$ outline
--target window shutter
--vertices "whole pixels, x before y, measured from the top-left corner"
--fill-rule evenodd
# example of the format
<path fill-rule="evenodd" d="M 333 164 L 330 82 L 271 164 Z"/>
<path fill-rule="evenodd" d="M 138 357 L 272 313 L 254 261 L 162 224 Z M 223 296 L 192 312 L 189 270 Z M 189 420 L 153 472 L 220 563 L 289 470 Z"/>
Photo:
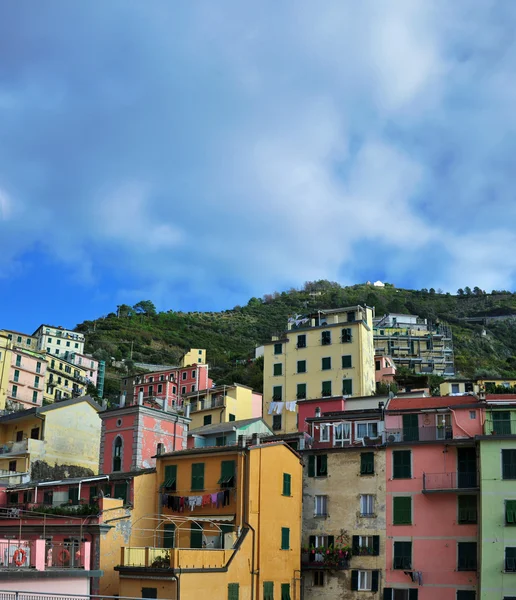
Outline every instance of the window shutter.
<path fill-rule="evenodd" d="M 327 455 L 320 455 L 320 474 L 322 475 L 326 475 L 327 473 Z"/>
<path fill-rule="evenodd" d="M 374 474 L 374 453 L 370 452 L 361 454 L 361 467 L 360 471 L 361 475 L 370 474 Z"/>
<path fill-rule="evenodd" d="M 316 540 L 315 536 L 309 536 L 309 549 L 315 548 L 315 540 Z"/>
<path fill-rule="evenodd" d="M 291 600 L 290 593 L 290 584 L 288 583 L 282 583 L 281 586 L 281 600 Z"/>
<path fill-rule="evenodd" d="M 372 592 L 376 592 L 378 591 L 379 581 L 379 574 L 378 570 L 373 570 L 372 573 L 371 586 L 371 590 Z"/>
<path fill-rule="evenodd" d="M 231 583 L 229 584 L 228 585 L 228 600 L 238 600 L 239 596 L 239 584 L 237 583 Z"/>
<path fill-rule="evenodd" d="M 374 536 L 373 537 L 373 555 L 375 556 L 379 556 L 380 550 L 380 536 L 376 535 Z"/>
<path fill-rule="evenodd" d="M 418 600 L 418 589 L 416 588 L 411 588 L 413 589 L 409 589 L 409 600 Z"/>
<path fill-rule="evenodd" d="M 327 536 L 327 547 L 334 547 L 334 536 Z"/>
<path fill-rule="evenodd" d="M 290 548 L 290 529 L 288 528 L 282 528 L 281 531 L 281 549 L 284 550 L 289 550 Z"/>
<path fill-rule="evenodd" d="M 359 536 L 355 535 L 353 536 L 352 537 L 352 552 L 354 555 L 358 555 L 360 551 L 360 549 Z"/>
<path fill-rule="evenodd" d="M 311 477 L 315 477 L 315 455 L 310 455 L 308 458 L 308 476 Z"/>
<path fill-rule="evenodd" d="M 383 600 L 392 600 L 392 588 L 386 587 L 384 587 L 383 594 Z"/>
<path fill-rule="evenodd" d="M 506 523 L 512 525 L 516 524 L 516 501 L 514 500 L 507 500 L 506 503 Z"/>
<path fill-rule="evenodd" d="M 404 524 L 411 524 L 412 520 L 411 516 L 411 497 L 393 497 L 393 524 L 397 525 Z"/>
<path fill-rule="evenodd" d="M 263 585 L 263 596 L 264 600 L 274 600 L 274 583 L 272 582 L 264 582 Z"/>
<path fill-rule="evenodd" d="M 291 496 L 291 475 L 284 472 L 283 477 L 283 495 L 286 496 Z"/>
<path fill-rule="evenodd" d="M 358 589 L 358 579 L 359 577 L 358 570 L 352 570 L 351 575 L 351 590 L 353 591 L 357 591 Z"/>
<path fill-rule="evenodd" d="M 192 466 L 192 474 L 191 489 L 195 491 L 200 491 L 204 489 L 204 463 L 193 463 Z"/>

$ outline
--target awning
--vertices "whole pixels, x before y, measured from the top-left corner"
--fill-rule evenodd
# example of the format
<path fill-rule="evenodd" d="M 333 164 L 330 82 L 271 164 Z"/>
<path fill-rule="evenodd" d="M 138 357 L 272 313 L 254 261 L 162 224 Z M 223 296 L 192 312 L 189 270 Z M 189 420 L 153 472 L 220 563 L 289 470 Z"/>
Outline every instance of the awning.
<path fill-rule="evenodd" d="M 165 489 L 174 487 L 176 480 L 175 478 L 173 478 L 165 480 L 161 486 L 162 488 L 166 488 Z"/>
<path fill-rule="evenodd" d="M 187 517 L 186 520 L 195 521 L 211 521 L 215 522 L 220 521 L 231 521 L 235 519 L 235 514 L 231 515 L 204 515 L 196 517 Z"/>

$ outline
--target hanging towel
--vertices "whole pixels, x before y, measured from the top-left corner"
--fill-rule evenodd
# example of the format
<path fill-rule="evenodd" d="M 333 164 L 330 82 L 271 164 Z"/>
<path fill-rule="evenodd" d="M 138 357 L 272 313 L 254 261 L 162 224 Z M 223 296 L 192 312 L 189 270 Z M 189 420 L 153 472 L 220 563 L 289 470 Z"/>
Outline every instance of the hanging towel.
<path fill-rule="evenodd" d="M 194 496 L 189 496 L 188 499 L 188 505 L 190 509 L 190 511 L 193 511 L 195 507 L 196 503 L 196 497 Z"/>
<path fill-rule="evenodd" d="M 217 493 L 213 493 L 212 495 L 211 493 L 211 503 L 214 508 L 217 504 Z"/>
<path fill-rule="evenodd" d="M 211 495 L 209 494 L 207 494 L 202 496 L 202 505 L 203 507 L 208 506 L 210 505 L 211 499 Z"/>
<path fill-rule="evenodd" d="M 221 491 L 217 493 L 217 508 L 221 507 L 223 505 L 224 497 L 224 492 Z"/>
<path fill-rule="evenodd" d="M 202 496 L 198 495 L 200 496 L 195 496 L 195 506 L 197 507 L 201 507 L 202 505 Z"/>
<path fill-rule="evenodd" d="M 274 413 L 275 412 L 277 403 L 275 402 L 271 402 L 269 405 L 268 414 L 270 415 Z"/>
<path fill-rule="evenodd" d="M 285 403 L 283 402 L 277 402 L 276 405 L 275 412 L 276 414 L 280 414 L 283 412 L 283 408 Z"/>
<path fill-rule="evenodd" d="M 185 502 L 185 498 L 183 497 L 179 497 L 179 512 L 184 512 Z"/>
<path fill-rule="evenodd" d="M 230 502 L 230 491 L 229 489 L 225 489 L 223 493 L 223 506 L 229 506 Z"/>

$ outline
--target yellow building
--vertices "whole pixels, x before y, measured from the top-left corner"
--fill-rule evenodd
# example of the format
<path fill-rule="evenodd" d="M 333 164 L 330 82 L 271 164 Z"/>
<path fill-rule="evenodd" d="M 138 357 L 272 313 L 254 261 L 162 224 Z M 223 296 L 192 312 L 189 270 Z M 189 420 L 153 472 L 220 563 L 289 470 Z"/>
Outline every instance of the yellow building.
<path fill-rule="evenodd" d="M 375 371 L 373 337 L 373 308 L 355 306 L 333 310 L 321 310 L 306 317 L 289 320 L 287 332 L 264 345 L 263 418 L 278 434 L 298 431 L 296 400 L 351 396 L 368 396 L 375 393 Z M 279 403 L 281 410 L 277 411 L 278 404 L 271 406 L 273 402 Z"/>
<path fill-rule="evenodd" d="M 302 498 L 302 467 L 299 455 L 282 442 L 277 443 L 186 450 L 160 456 L 157 461 L 157 478 L 162 484 L 156 492 L 156 547 L 131 546 L 124 548 L 119 568 L 121 596 L 178 599 L 216 598 L 269 600 L 273 599 L 292 600 L 300 598 L 300 545 Z M 181 511 L 181 498 L 189 498 Z"/>
<path fill-rule="evenodd" d="M 53 358 L 51 355 L 47 355 L 48 362 L 45 385 L 44 400 L 49 403 L 82 396 L 86 394 L 89 377 L 89 369 L 85 366 L 80 366 L 58 357 Z"/>
<path fill-rule="evenodd" d="M 186 402 L 189 406 L 191 422 L 190 429 L 194 429 L 213 424 L 261 417 L 262 403 L 262 395 L 254 392 L 250 387 L 239 384 L 223 385 L 213 388 L 190 393 L 185 396 Z"/>
<path fill-rule="evenodd" d="M 206 349 L 191 349 L 181 357 L 180 364 L 181 367 L 187 367 L 192 366 L 198 364 L 206 364 Z"/>
<path fill-rule="evenodd" d="M 88 469 L 94 474 L 98 473 L 98 459 L 100 444 L 101 423 L 98 413 L 102 408 L 89 398 L 85 397 L 62 402 L 57 404 L 16 412 L 0 417 L 0 478 L 3 482 L 16 483 L 28 478 L 37 479 L 59 478 L 63 476 L 61 472 L 64 466 L 77 468 Z"/>
<path fill-rule="evenodd" d="M 8 334 L 4 332 L 0 332 L 0 411 L 5 409 L 7 397 L 9 389 L 9 382 L 11 369 L 12 355 L 12 342 L 8 339 Z"/>
<path fill-rule="evenodd" d="M 23 333 L 12 330 L 0 330 L 0 335 L 6 334 L 9 340 L 12 341 L 13 345 L 17 347 L 22 348 L 29 350 L 37 350 L 37 338 L 33 336 Z"/>

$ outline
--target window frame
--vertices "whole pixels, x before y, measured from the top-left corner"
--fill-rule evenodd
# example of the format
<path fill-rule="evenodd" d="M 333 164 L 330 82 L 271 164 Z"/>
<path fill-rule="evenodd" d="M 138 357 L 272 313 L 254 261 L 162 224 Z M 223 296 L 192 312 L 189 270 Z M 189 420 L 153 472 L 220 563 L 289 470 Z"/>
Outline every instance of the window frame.
<path fill-rule="evenodd" d="M 275 342 L 274 345 L 273 351 L 274 355 L 279 355 L 283 354 L 283 343 L 279 342 Z"/>
<path fill-rule="evenodd" d="M 355 441 L 363 440 L 365 437 L 374 438 L 378 437 L 379 421 L 354 421 L 354 433 Z M 359 436 L 358 431 L 359 426 L 363 426 L 366 425 L 368 434 L 363 436 Z M 376 435 L 369 435 L 369 427 L 369 426 L 374 425 L 376 426 Z"/>
<path fill-rule="evenodd" d="M 330 441 L 330 434 L 331 424 L 329 423 L 320 423 L 319 426 L 319 441 L 322 443 L 329 443 Z"/>
<path fill-rule="evenodd" d="M 371 518 L 376 517 L 375 510 L 375 494 L 360 494 L 360 517 Z"/>
<path fill-rule="evenodd" d="M 283 484 L 282 495 L 285 497 L 290 497 L 292 496 L 291 489 L 291 483 L 292 477 L 290 473 L 283 473 Z"/>
<path fill-rule="evenodd" d="M 321 360 L 321 370 L 324 371 L 331 370 L 332 368 L 332 363 L 331 356 L 327 357 L 322 357 Z"/>
<path fill-rule="evenodd" d="M 501 472 L 503 480 L 516 480 L 516 449 L 501 449 Z M 506 463 L 505 456 L 513 458 L 514 459 Z M 506 469 L 510 470 L 509 476 L 506 476 Z"/>
<path fill-rule="evenodd" d="M 306 366 L 307 361 L 305 360 L 298 360 L 296 365 L 297 373 L 298 374 L 306 373 L 307 371 L 307 364 Z M 300 370 L 300 365 L 302 365 L 302 367 Z"/>
<path fill-rule="evenodd" d="M 413 550 L 411 541 L 398 541 L 394 540 L 393 543 L 393 551 L 392 555 L 393 563 L 393 570 L 412 570 L 412 558 Z M 404 552 L 403 552 L 397 556 L 396 548 L 397 549 L 403 548 Z M 398 560 L 402 561 L 401 566 L 396 566 Z M 405 550 L 410 549 L 410 557 Z M 408 561 L 402 562 L 407 559 L 408 556 Z"/>
<path fill-rule="evenodd" d="M 372 571 L 368 570 L 364 570 L 358 569 L 358 584 L 357 591 L 371 591 L 372 585 Z"/>
<path fill-rule="evenodd" d="M 273 364 L 273 376 L 283 376 L 283 363 L 278 362 Z"/>
<path fill-rule="evenodd" d="M 395 526 L 409 526 L 413 524 L 413 501 L 412 496 L 392 496 L 392 524 Z"/>
<path fill-rule="evenodd" d="M 344 421 L 343 422 L 335 423 L 333 425 L 333 447 L 343 447 L 351 444 L 352 426 L 351 428 L 352 423 Z M 337 436 L 337 432 L 340 427 L 343 434 L 347 428 L 348 433 L 346 437 Z"/>
<path fill-rule="evenodd" d="M 375 471 L 374 468 L 374 464 L 375 452 L 362 452 L 360 455 L 360 476 L 374 475 Z"/>
<path fill-rule="evenodd" d="M 328 495 L 315 494 L 314 497 L 314 517 L 321 518 L 326 518 L 328 515 Z"/>
<path fill-rule="evenodd" d="M 342 369 L 348 369 L 353 368 L 352 363 L 352 355 L 350 354 L 348 355 L 342 355 L 341 362 Z"/>
<path fill-rule="evenodd" d="M 412 454 L 411 450 L 392 450 L 392 479 L 412 479 Z M 397 466 L 395 463 L 395 458 L 396 456 L 400 457 L 402 454 L 404 455 L 408 454 L 409 460 L 408 465 L 398 464 Z M 403 475 L 400 474 L 400 469 L 408 469 L 408 476 L 405 470 L 403 471 Z M 396 469 L 398 469 L 398 474 L 396 473 Z"/>
<path fill-rule="evenodd" d="M 281 527 L 281 544 L 280 549 L 283 550 L 287 551 L 291 549 L 290 546 L 290 528 L 288 527 Z"/>

